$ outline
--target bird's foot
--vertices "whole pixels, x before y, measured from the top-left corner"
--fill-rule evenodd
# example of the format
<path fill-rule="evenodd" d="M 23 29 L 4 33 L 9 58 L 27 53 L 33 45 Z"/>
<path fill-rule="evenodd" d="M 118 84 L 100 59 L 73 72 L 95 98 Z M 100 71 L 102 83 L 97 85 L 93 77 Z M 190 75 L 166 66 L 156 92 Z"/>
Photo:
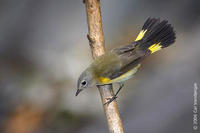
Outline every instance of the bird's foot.
<path fill-rule="evenodd" d="M 108 105 L 118 97 L 116 96 L 111 97 L 113 98 L 106 98 L 106 100 L 109 100 L 105 103 L 104 104 L 104 105 Z"/>

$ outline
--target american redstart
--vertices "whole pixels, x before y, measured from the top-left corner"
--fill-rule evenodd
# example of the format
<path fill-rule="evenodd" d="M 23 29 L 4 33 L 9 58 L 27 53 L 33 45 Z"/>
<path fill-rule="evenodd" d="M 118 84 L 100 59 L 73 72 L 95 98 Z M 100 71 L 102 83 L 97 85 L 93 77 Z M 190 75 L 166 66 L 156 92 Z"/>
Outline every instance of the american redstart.
<path fill-rule="evenodd" d="M 116 98 L 117 98 L 117 95 L 123 86 L 125 81 L 133 77 L 133 76 L 137 71 L 140 66 L 141 61 L 151 54 L 174 43 L 176 38 L 175 33 L 172 26 L 168 22 L 167 20 L 160 21 L 160 19 L 152 18 L 148 18 L 144 24 L 142 29 L 137 37 L 135 41 L 127 45 L 116 48 L 110 51 L 94 60 L 94 61 L 80 76 L 78 80 L 76 96 L 83 90 L 89 88 L 93 87 L 96 85 L 104 85 L 114 83 L 119 83 L 120 85 L 119 89 L 118 90 L 114 96 L 108 100 L 109 101 L 104 104 L 108 104 L 111 102 Z"/>

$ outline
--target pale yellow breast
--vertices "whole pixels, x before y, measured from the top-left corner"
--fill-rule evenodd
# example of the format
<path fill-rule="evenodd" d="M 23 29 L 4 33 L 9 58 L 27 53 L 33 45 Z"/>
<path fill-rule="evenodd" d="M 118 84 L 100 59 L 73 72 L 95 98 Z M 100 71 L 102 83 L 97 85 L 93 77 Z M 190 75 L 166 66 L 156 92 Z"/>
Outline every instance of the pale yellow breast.
<path fill-rule="evenodd" d="M 110 80 L 109 78 L 105 77 L 99 77 L 99 80 L 101 84 L 108 84 L 118 82 L 122 82 L 127 80 L 133 77 L 133 75 L 137 72 L 138 68 L 142 65 L 139 64 L 138 65 L 129 71 L 114 79 Z"/>
<path fill-rule="evenodd" d="M 142 65 L 138 64 L 138 65 L 129 71 L 116 78 L 110 81 L 115 82 L 122 82 L 127 80 L 133 77 L 133 75 L 137 72 L 138 68 Z"/>

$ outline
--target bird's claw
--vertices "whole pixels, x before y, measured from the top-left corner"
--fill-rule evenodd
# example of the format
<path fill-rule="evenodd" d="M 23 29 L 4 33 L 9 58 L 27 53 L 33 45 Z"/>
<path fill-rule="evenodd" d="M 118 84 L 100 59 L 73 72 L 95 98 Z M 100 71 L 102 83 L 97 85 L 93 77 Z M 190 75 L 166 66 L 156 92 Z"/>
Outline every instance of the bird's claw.
<path fill-rule="evenodd" d="M 106 100 L 109 100 L 105 103 L 104 104 L 104 105 L 108 105 L 118 97 L 116 96 L 114 96 L 110 98 L 106 98 Z"/>

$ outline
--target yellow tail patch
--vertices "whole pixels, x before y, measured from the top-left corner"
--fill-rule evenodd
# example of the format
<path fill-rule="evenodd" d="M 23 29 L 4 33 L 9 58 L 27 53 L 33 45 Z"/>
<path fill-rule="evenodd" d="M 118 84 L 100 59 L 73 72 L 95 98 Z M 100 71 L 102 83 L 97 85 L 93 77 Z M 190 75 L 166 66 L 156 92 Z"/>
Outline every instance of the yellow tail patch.
<path fill-rule="evenodd" d="M 148 49 L 152 52 L 150 53 L 153 53 L 161 49 L 162 46 L 160 45 L 161 43 L 160 41 L 159 43 L 151 45 Z"/>
<path fill-rule="evenodd" d="M 140 32 L 137 37 L 135 41 L 141 40 L 144 36 L 147 31 L 148 30 L 144 30 L 140 31 Z"/>

